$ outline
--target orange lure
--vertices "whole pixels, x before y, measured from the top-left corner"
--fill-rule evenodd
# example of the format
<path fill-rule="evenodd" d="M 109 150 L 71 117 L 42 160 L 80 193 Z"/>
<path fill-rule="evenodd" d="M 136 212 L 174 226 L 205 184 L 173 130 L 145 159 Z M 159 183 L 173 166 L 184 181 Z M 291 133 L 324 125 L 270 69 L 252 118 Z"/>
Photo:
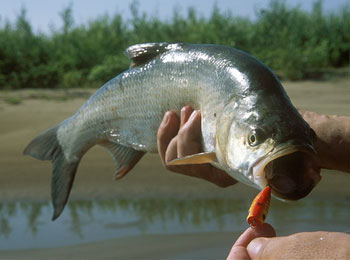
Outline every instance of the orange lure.
<path fill-rule="evenodd" d="M 267 215 L 271 197 L 271 190 L 269 186 L 267 186 L 255 197 L 249 209 L 249 213 L 247 217 L 247 221 L 249 225 L 253 228 L 259 227 L 263 224 L 265 220 Z"/>

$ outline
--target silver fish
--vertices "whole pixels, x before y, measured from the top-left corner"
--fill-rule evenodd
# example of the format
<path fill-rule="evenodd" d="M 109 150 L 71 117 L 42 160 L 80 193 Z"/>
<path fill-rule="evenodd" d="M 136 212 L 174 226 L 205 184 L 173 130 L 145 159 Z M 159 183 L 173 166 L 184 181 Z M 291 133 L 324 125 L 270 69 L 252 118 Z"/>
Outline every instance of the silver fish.
<path fill-rule="evenodd" d="M 310 166 L 314 153 L 313 142 L 315 134 L 293 106 L 279 80 L 269 68 L 250 55 L 234 48 L 216 45 L 187 44 L 179 43 L 148 43 L 131 46 L 126 50 L 126 54 L 132 61 L 131 67 L 102 86 L 73 116 L 38 136 L 25 148 L 24 153 L 41 160 L 51 160 L 53 165 L 52 184 L 52 198 L 54 209 L 53 220 L 60 215 L 68 199 L 78 165 L 83 155 L 93 146 L 97 144 L 107 148 L 114 158 L 116 165 L 116 177 L 120 178 L 130 171 L 146 152 L 157 152 L 156 133 L 165 112 L 169 110 L 178 111 L 187 104 L 201 111 L 201 119 L 203 153 L 174 160 L 171 164 L 211 163 L 215 166 L 224 170 L 234 178 L 246 184 L 260 189 L 269 184 L 274 195 L 282 199 L 293 200 L 300 199 L 308 194 L 320 179 L 319 171 Z"/>

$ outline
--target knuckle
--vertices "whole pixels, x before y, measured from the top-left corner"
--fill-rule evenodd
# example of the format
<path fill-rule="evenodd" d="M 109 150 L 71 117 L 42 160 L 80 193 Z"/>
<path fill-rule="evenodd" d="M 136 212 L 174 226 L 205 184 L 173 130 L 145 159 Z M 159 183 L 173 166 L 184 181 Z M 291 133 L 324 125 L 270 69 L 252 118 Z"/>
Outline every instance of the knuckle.
<path fill-rule="evenodd" d="M 183 141 L 187 141 L 188 139 L 188 130 L 186 126 L 183 127 L 179 130 L 178 135 L 179 140 Z"/>
<path fill-rule="evenodd" d="M 166 138 L 167 136 L 166 126 L 162 125 L 158 128 L 157 134 L 157 138 L 158 140 L 162 140 Z"/>
<path fill-rule="evenodd" d="M 168 150 L 165 155 L 164 162 L 165 160 L 165 166 L 171 167 L 172 166 L 168 165 L 169 162 L 177 158 L 175 152 L 171 153 L 168 151 L 170 150 Z"/>

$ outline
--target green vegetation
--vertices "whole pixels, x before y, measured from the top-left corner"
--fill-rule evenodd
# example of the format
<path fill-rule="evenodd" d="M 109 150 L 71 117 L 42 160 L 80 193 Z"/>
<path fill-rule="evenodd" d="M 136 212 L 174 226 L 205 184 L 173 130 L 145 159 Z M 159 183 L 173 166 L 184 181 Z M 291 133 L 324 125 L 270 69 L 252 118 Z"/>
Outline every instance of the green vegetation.
<path fill-rule="evenodd" d="M 17 105 L 22 103 L 22 100 L 20 98 L 16 97 L 5 97 L 4 100 L 6 103 L 13 105 Z"/>
<path fill-rule="evenodd" d="M 60 13 L 63 23 L 63 27 L 48 34 L 34 33 L 23 9 L 15 22 L 0 21 L 0 89 L 96 87 L 126 69 L 130 63 L 122 53 L 126 47 L 138 43 L 163 41 L 197 43 L 213 43 L 235 47 L 251 53 L 273 69 L 282 79 L 303 79 L 315 74 L 323 68 L 349 66 L 350 32 L 350 5 L 345 5 L 337 13 L 324 13 L 321 1 L 315 2 L 311 12 L 302 11 L 297 7 L 289 7 L 281 0 L 272 0 L 267 8 L 257 11 L 257 17 L 254 21 L 222 12 L 214 7 L 210 17 L 206 18 L 199 16 L 194 9 L 189 9 L 184 17 L 175 9 L 172 18 L 165 21 L 139 13 L 136 7 L 136 1 L 130 8 L 134 17 L 129 21 L 123 18 L 121 14 L 116 14 L 112 17 L 105 15 L 82 25 L 75 25 L 71 7 L 66 8 Z"/>

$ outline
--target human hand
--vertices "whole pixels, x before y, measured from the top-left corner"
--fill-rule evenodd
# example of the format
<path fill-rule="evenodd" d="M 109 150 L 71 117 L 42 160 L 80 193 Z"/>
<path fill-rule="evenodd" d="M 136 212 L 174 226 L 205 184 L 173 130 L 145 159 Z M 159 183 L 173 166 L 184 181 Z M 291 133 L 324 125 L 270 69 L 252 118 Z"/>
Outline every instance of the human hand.
<path fill-rule="evenodd" d="M 226 260 L 257 259 L 350 259 L 350 235 L 344 233 L 319 231 L 320 232 L 307 232 L 297 233 L 289 236 L 281 237 L 275 237 L 275 232 L 271 225 L 265 223 L 261 228 L 251 229 L 253 228 L 248 228 L 237 240 L 233 246 Z"/>
<path fill-rule="evenodd" d="M 186 106 L 181 110 L 180 119 L 175 112 L 169 111 L 165 114 L 162 122 L 158 130 L 157 137 L 158 150 L 163 163 L 168 170 L 203 179 L 222 187 L 230 186 L 238 182 L 225 172 L 209 164 L 170 166 L 166 163 L 174 159 L 202 152 L 201 141 L 201 118 L 200 111 L 194 111 L 190 106 Z M 346 172 L 350 172 L 350 165 L 348 160 L 350 136 L 350 117 L 329 116 L 321 115 L 313 112 L 300 110 L 302 116 L 310 125 L 315 131 L 317 135 L 317 140 L 315 144 L 317 155 L 314 167 L 329 168 L 339 170 Z"/>
<path fill-rule="evenodd" d="M 166 164 L 172 160 L 182 157 L 202 152 L 201 139 L 201 115 L 199 110 L 193 110 L 190 106 L 186 106 L 181 109 L 180 120 L 175 112 L 171 111 L 166 112 L 158 130 L 157 137 L 157 144 L 159 153 L 163 164 L 168 170 L 186 175 L 203 179 L 213 183 L 221 187 L 227 187 L 238 182 L 225 172 L 209 164 L 183 165 L 170 166 Z"/>
<path fill-rule="evenodd" d="M 252 242 L 253 244 L 254 239 L 261 237 L 275 237 L 276 235 L 275 231 L 272 226 L 266 223 L 263 224 L 263 225 L 256 228 L 249 227 L 236 241 L 230 251 L 229 256 L 228 254 L 227 260 L 240 260 L 253 259 L 254 256 L 256 256 L 261 247 L 259 247 L 259 244 L 255 244 L 254 247 L 250 246 L 249 249 L 249 253 L 247 248 Z"/>
<path fill-rule="evenodd" d="M 350 163 L 349 159 L 350 149 L 350 117 L 348 116 L 326 115 L 320 114 L 310 111 L 298 110 L 303 118 L 315 132 L 317 137 L 314 144 L 317 155 L 316 162 L 320 168 L 331 169 L 350 173 Z"/>

